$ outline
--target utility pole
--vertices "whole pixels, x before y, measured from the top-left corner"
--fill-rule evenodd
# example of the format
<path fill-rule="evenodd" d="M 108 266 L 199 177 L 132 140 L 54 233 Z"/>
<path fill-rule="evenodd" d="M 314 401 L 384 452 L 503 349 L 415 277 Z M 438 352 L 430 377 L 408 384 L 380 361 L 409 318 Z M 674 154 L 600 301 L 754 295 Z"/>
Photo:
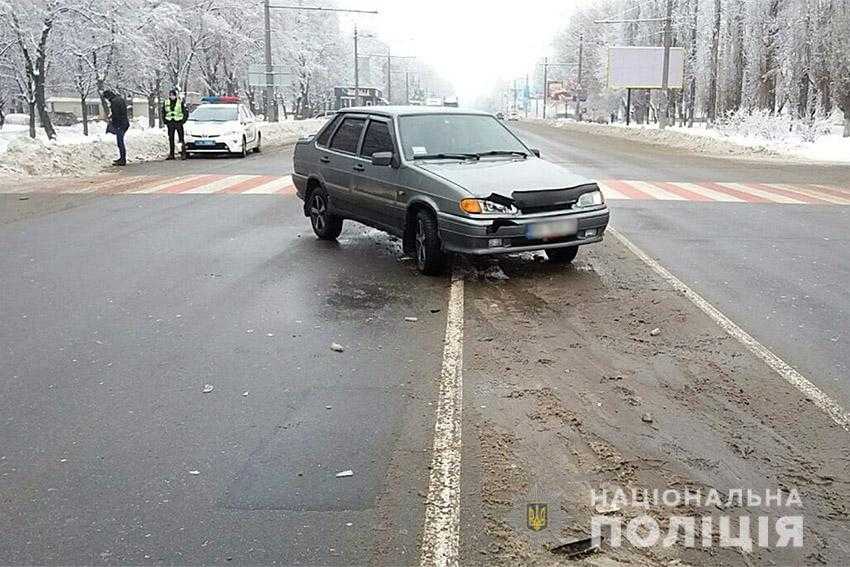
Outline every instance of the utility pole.
<path fill-rule="evenodd" d="M 355 84 L 355 94 L 354 105 L 355 107 L 360 106 L 359 70 L 358 41 L 358 31 L 356 23 L 354 29 L 354 62 Z"/>
<path fill-rule="evenodd" d="M 265 104 L 264 113 L 272 122 L 278 122 L 278 110 L 274 92 L 274 85 L 275 85 L 273 64 L 272 60 L 271 39 L 270 8 L 270 0 L 264 0 L 265 48 L 266 84 L 264 99 Z"/>
<path fill-rule="evenodd" d="M 581 106 L 582 80 L 583 49 L 583 34 L 580 34 L 579 41 L 578 73 L 577 83 L 576 104 L 576 118 L 578 122 L 582 121 Z"/>
<path fill-rule="evenodd" d="M 664 45 L 663 64 L 662 89 L 665 94 L 665 109 L 660 118 L 659 125 L 661 129 L 667 128 L 670 112 L 670 107 L 672 99 L 671 92 L 669 85 L 670 57 L 670 52 L 672 40 L 672 20 L 673 0 L 667 0 L 666 19 L 664 26 Z"/>
<path fill-rule="evenodd" d="M 409 76 L 409 72 L 405 70 L 405 104 L 408 105 L 410 104 L 410 91 Z"/>
<path fill-rule="evenodd" d="M 517 83 L 515 78 L 513 81 L 513 111 L 516 112 L 517 108 Z"/>
<path fill-rule="evenodd" d="M 390 48 L 388 45 L 387 50 L 387 88 L 386 99 L 388 104 L 391 104 L 391 76 L 392 72 L 391 63 L 391 57 Z"/>
<path fill-rule="evenodd" d="M 343 13 L 368 14 L 378 14 L 378 10 L 366 10 L 350 9 L 328 8 L 316 6 L 290 5 L 271 5 L 269 0 L 264 0 L 265 61 L 267 81 L 265 92 L 267 115 L 268 117 L 268 108 L 269 100 L 274 97 L 274 70 L 272 66 L 272 57 L 270 9 Z M 275 101 L 273 106 L 272 121 L 278 121 L 278 116 L 277 105 Z M 357 31 L 355 25 L 355 54 L 357 47 Z M 355 56 L 355 80 L 357 80 L 357 73 L 356 68 L 357 62 Z"/>
<path fill-rule="evenodd" d="M 548 96 L 548 57 L 545 57 L 543 65 L 543 110 L 542 115 L 543 119 L 546 119 L 547 104 Z"/>
<path fill-rule="evenodd" d="M 530 93 L 529 88 L 529 76 L 527 73 L 525 79 L 524 103 L 525 118 L 529 117 L 528 116 L 529 106 L 529 97 Z"/>

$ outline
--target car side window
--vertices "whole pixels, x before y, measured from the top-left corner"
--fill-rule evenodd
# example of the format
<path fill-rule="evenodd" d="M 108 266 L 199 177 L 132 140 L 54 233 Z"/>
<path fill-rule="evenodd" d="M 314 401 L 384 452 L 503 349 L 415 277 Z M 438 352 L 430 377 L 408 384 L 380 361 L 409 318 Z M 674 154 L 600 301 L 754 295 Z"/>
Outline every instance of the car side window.
<path fill-rule="evenodd" d="M 389 152 L 394 153 L 394 147 L 388 124 L 380 121 L 371 121 L 367 129 L 364 139 L 361 154 L 365 157 L 370 157 L 374 154 L 380 152 Z"/>
<path fill-rule="evenodd" d="M 344 119 L 331 140 L 330 148 L 339 151 L 353 154 L 356 153 L 359 140 L 365 123 L 365 119 L 348 117 Z"/>
<path fill-rule="evenodd" d="M 322 130 L 317 139 L 317 144 L 320 146 L 327 147 L 330 141 L 330 138 L 333 133 L 336 126 L 342 119 L 342 115 L 338 115 L 329 120 L 325 128 Z"/>

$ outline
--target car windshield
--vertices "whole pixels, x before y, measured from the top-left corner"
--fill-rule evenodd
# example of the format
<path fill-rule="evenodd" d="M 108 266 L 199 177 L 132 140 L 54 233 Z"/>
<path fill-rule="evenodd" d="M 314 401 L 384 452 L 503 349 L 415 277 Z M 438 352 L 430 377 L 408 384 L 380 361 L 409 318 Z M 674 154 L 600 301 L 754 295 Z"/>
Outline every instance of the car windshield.
<path fill-rule="evenodd" d="M 528 154 L 528 150 L 517 138 L 494 117 L 487 115 L 459 114 L 431 114 L 423 115 L 402 116 L 398 119 L 403 152 L 406 159 L 414 159 L 418 157 L 444 155 L 503 153 L 507 154 L 516 153 Z"/>
<path fill-rule="evenodd" d="M 190 114 L 189 120 L 194 121 L 206 121 L 219 122 L 234 121 L 238 119 L 238 113 L 236 105 L 201 105 Z"/>

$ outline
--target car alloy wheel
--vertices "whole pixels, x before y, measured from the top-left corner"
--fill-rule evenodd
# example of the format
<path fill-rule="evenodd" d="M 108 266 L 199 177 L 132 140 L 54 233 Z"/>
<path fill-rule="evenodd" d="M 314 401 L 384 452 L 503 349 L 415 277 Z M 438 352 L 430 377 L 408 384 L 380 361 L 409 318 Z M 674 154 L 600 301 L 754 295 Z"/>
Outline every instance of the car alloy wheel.
<path fill-rule="evenodd" d="M 324 233 L 328 223 L 327 216 L 327 206 L 323 194 L 314 194 L 311 199 L 310 212 L 310 216 L 314 231 L 317 233 Z"/>
<path fill-rule="evenodd" d="M 426 238 L 427 238 L 425 226 L 423 218 L 419 217 L 417 219 L 415 239 L 415 247 L 417 263 L 419 269 L 424 270 L 427 264 L 427 253 Z"/>

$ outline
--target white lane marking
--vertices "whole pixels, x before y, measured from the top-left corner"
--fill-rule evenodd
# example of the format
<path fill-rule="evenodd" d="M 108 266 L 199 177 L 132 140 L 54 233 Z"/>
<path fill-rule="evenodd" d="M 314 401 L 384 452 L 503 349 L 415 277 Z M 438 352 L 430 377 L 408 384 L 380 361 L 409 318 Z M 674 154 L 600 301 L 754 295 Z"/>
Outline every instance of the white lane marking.
<path fill-rule="evenodd" d="M 232 186 L 256 176 L 248 175 L 231 175 L 224 178 L 184 192 L 186 194 L 208 194 L 223 191 Z"/>
<path fill-rule="evenodd" d="M 291 176 L 284 176 L 259 186 L 243 192 L 242 194 L 248 195 L 249 194 L 273 194 L 291 185 L 292 183 Z"/>
<path fill-rule="evenodd" d="M 850 197 L 844 198 L 829 195 L 821 191 L 817 191 L 814 186 L 804 186 L 774 183 L 770 183 L 766 186 L 775 187 L 815 198 L 829 203 L 843 205 L 850 204 Z"/>
<path fill-rule="evenodd" d="M 682 294 L 711 318 L 725 331 L 768 365 L 787 382 L 795 387 L 846 431 L 850 432 L 850 414 L 839 404 L 833 400 L 810 381 L 749 334 L 643 251 L 617 230 L 610 227 L 606 230 L 614 236 L 633 253 L 670 285 Z"/>
<path fill-rule="evenodd" d="M 435 428 L 431 469 L 420 559 L 420 566 L 436 566 L 457 565 L 459 561 L 459 529 L 460 507 L 462 384 L 462 364 L 464 296 L 464 280 L 456 271 L 452 277 L 449 300 Z"/>

